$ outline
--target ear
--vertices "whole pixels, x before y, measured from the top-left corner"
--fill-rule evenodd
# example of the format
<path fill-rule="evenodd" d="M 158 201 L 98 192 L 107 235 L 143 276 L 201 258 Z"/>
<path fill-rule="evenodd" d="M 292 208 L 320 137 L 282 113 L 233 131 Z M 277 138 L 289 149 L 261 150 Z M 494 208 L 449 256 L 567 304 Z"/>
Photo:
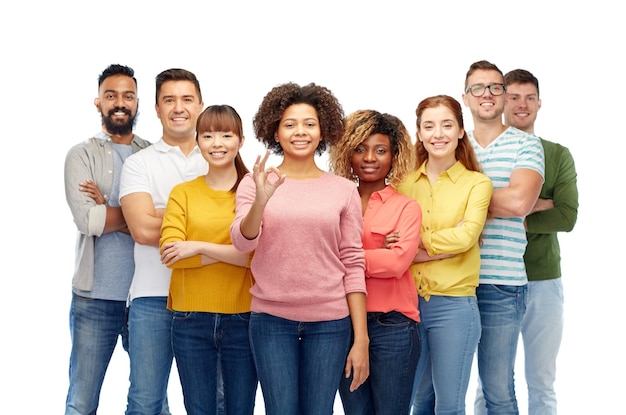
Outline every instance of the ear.
<path fill-rule="evenodd" d="M 243 145 L 245 140 L 245 136 L 242 135 L 240 138 L 239 143 L 238 149 L 241 149 Z"/>
<path fill-rule="evenodd" d="M 94 105 L 95 105 L 98 112 L 101 113 L 100 102 L 100 98 L 95 98 L 94 101 Z"/>
<path fill-rule="evenodd" d="M 465 132 L 464 128 L 461 128 L 460 131 L 460 135 L 459 139 L 463 139 L 463 137 L 465 133 Z"/>
<path fill-rule="evenodd" d="M 419 132 L 419 129 L 416 134 L 417 138 L 418 141 L 420 142 L 424 141 L 421 138 L 421 136 Z"/>
<path fill-rule="evenodd" d="M 155 104 L 155 109 L 157 117 L 160 121 L 161 118 L 160 116 L 159 105 L 157 104 Z"/>

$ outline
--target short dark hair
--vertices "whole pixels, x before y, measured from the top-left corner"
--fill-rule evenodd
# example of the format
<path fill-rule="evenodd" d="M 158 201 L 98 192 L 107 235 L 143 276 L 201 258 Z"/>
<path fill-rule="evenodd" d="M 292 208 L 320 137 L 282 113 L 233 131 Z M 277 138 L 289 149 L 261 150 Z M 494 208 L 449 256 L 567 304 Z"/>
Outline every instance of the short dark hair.
<path fill-rule="evenodd" d="M 504 76 L 502 71 L 494 64 L 486 60 L 483 60 L 472 63 L 466 74 L 465 81 L 465 87 L 467 87 L 467 80 L 475 71 L 480 70 L 492 70 L 497 72 Z"/>
<path fill-rule="evenodd" d="M 131 67 L 123 65 L 117 64 L 111 64 L 99 75 L 98 80 L 98 87 L 100 87 L 106 78 L 116 75 L 124 75 L 132 78 L 137 87 L 137 81 L 134 75 L 134 71 Z"/>
<path fill-rule="evenodd" d="M 504 82 L 507 87 L 511 84 L 520 83 L 520 84 L 531 83 L 536 87 L 537 91 L 537 95 L 539 96 L 539 82 L 537 78 L 530 72 L 526 70 L 522 69 L 516 69 L 508 72 L 504 77 Z"/>
<path fill-rule="evenodd" d="M 202 96 L 199 82 L 195 74 L 187 70 L 183 69 L 176 68 L 172 68 L 164 71 L 160 73 L 156 76 L 156 88 L 155 101 L 158 105 L 158 100 L 162 85 L 169 81 L 188 81 L 192 82 L 195 86 L 198 97 L 200 102 L 202 102 Z"/>

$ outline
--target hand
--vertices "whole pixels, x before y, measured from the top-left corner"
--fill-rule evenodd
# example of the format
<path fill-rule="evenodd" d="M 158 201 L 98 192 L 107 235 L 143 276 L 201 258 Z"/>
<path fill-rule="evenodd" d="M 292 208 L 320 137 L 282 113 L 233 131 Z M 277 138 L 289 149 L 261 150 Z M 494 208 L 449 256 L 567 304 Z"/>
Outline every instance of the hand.
<path fill-rule="evenodd" d="M 399 232 L 397 231 L 393 231 L 385 236 L 385 239 L 383 244 L 383 248 L 388 249 L 390 249 L 393 244 L 398 242 L 400 240 L 399 237 Z"/>
<path fill-rule="evenodd" d="M 348 355 L 344 372 L 346 378 L 349 378 L 352 373 L 353 378 L 349 388 L 351 392 L 355 391 L 359 387 L 366 381 L 369 375 L 369 356 L 368 343 L 355 343 L 352 346 Z"/>
<path fill-rule="evenodd" d="M 80 183 L 79 186 L 79 190 L 85 194 L 88 197 L 92 198 L 96 203 L 96 204 L 101 205 L 105 204 L 105 200 L 98 187 L 92 180 L 87 180 Z"/>
<path fill-rule="evenodd" d="M 197 244 L 193 241 L 178 241 L 174 242 L 169 242 L 164 245 L 161 251 L 161 261 L 164 265 L 168 266 L 182 259 L 190 257 L 198 253 Z"/>
<path fill-rule="evenodd" d="M 261 206 L 265 206 L 277 188 L 284 182 L 286 175 L 282 175 L 276 167 L 270 167 L 266 169 L 265 165 L 270 154 L 269 149 L 262 159 L 258 156 L 254 165 L 252 174 L 256 185 L 256 200 Z M 278 179 L 272 181 L 269 177 L 272 172 L 278 176 Z"/>

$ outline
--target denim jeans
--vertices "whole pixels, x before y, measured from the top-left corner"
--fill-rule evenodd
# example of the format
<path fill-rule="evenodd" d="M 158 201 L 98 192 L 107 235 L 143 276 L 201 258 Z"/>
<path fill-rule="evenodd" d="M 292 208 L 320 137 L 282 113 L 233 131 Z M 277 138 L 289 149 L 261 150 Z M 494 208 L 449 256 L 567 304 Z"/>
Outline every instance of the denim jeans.
<path fill-rule="evenodd" d="M 185 407 L 188 415 L 215 415 L 218 411 L 218 402 L 219 372 L 221 368 L 223 383 L 225 413 L 229 415 L 252 415 L 254 411 L 257 383 L 256 371 L 251 351 L 248 331 L 249 327 L 250 313 L 234 314 L 220 314 L 204 312 L 174 312 L 172 331 L 173 348 L 183 392 Z"/>
<path fill-rule="evenodd" d="M 526 310 L 522 324 L 522 336 L 524 348 L 525 377 L 528 388 L 528 415 L 557 415 L 557 403 L 554 385 L 556 374 L 556 361 L 561 342 L 563 330 L 563 313 L 564 299 L 562 278 L 543 281 L 531 281 L 528 285 L 528 298 Z M 487 415 L 486 407 L 480 389 L 477 393 L 477 401 L 483 401 L 477 404 L 475 415 Z"/>
<path fill-rule="evenodd" d="M 378 312 L 367 312 L 367 318 L 369 341 L 370 377 L 356 390 L 351 393 L 349 389 L 352 377 L 346 378 L 342 374 L 339 391 L 345 413 L 351 415 L 365 415 L 369 414 L 386 415 L 408 414 L 410 404 L 414 374 L 420 354 L 421 345 L 417 322 L 396 311 L 386 313 Z"/>
<path fill-rule="evenodd" d="M 564 298 L 562 280 L 561 278 L 542 281 L 531 281 L 528 285 L 528 302 L 522 325 L 522 336 L 524 348 L 525 364 L 525 377 L 528 388 L 528 405 L 529 415 L 557 415 L 557 403 L 554 385 L 556 374 L 556 362 L 562 338 L 564 322 L 563 317 Z"/>
<path fill-rule="evenodd" d="M 315 322 L 301 322 L 285 319 L 262 313 L 252 312 L 250 322 L 250 337 L 252 350 L 263 395 L 266 415 L 328 415 L 333 413 L 334 401 L 344 369 L 351 338 L 351 319 L 347 317 L 338 320 Z"/>
<path fill-rule="evenodd" d="M 167 309 L 167 297 L 139 297 L 132 301 L 129 308 L 128 326 L 129 332 L 130 384 L 126 415 L 156 415 L 170 413 L 167 409 L 167 389 L 173 358 L 171 335 L 172 325 L 172 312 Z"/>
<path fill-rule="evenodd" d="M 485 402 L 478 394 L 475 403 L 475 414 L 479 413 L 481 407 L 486 405 L 489 415 L 518 415 L 519 411 L 515 394 L 514 375 L 514 370 L 517 347 L 523 318 L 526 308 L 528 285 L 517 286 L 480 284 L 477 290 L 477 296 L 482 328 L 477 355 L 478 371 Z"/>
<path fill-rule="evenodd" d="M 123 349 L 128 351 L 127 310 L 125 301 L 116 301 L 84 298 L 73 293 L 70 309 L 70 315 L 69 322 L 72 346 L 70 357 L 69 374 L 69 388 L 66 401 L 65 415 L 78 415 L 95 414 L 98 407 L 101 388 L 106 372 L 119 337 L 121 336 Z"/>
<path fill-rule="evenodd" d="M 422 351 L 415 378 L 413 400 L 411 407 L 411 415 L 420 415 L 435 414 L 442 415 L 465 415 L 466 397 L 474 356 L 481 333 L 481 322 L 476 297 L 431 296 L 428 302 L 420 297 L 419 305 L 421 318 L 420 331 L 422 335 Z"/>

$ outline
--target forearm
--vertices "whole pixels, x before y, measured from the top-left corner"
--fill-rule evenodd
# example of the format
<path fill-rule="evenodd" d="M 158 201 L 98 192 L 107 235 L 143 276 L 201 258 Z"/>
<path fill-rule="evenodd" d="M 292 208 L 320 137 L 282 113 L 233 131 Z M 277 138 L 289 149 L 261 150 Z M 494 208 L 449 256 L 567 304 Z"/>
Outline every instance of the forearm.
<path fill-rule="evenodd" d="M 226 245 L 211 243 L 208 242 L 203 244 L 199 253 L 203 256 L 202 261 L 203 265 L 216 262 L 222 262 L 243 267 L 247 266 L 249 254 L 238 251 L 232 244 L 224 244 Z"/>
<path fill-rule="evenodd" d="M 504 187 L 506 188 L 494 189 L 489 207 L 489 214 L 492 216 L 507 218 L 514 217 L 524 217 L 530 213 L 536 201 L 536 195 L 524 193 L 510 187 Z"/>
<path fill-rule="evenodd" d="M 120 207 L 106 206 L 106 216 L 104 229 L 103 233 L 107 233 L 117 231 L 123 231 L 126 227 L 126 223 Z M 128 230 L 125 231 L 128 232 Z"/>
<path fill-rule="evenodd" d="M 264 207 L 255 202 L 252 205 L 245 218 L 241 221 L 240 226 L 240 230 L 243 236 L 247 239 L 253 239 L 258 236 L 261 224 Z"/>

